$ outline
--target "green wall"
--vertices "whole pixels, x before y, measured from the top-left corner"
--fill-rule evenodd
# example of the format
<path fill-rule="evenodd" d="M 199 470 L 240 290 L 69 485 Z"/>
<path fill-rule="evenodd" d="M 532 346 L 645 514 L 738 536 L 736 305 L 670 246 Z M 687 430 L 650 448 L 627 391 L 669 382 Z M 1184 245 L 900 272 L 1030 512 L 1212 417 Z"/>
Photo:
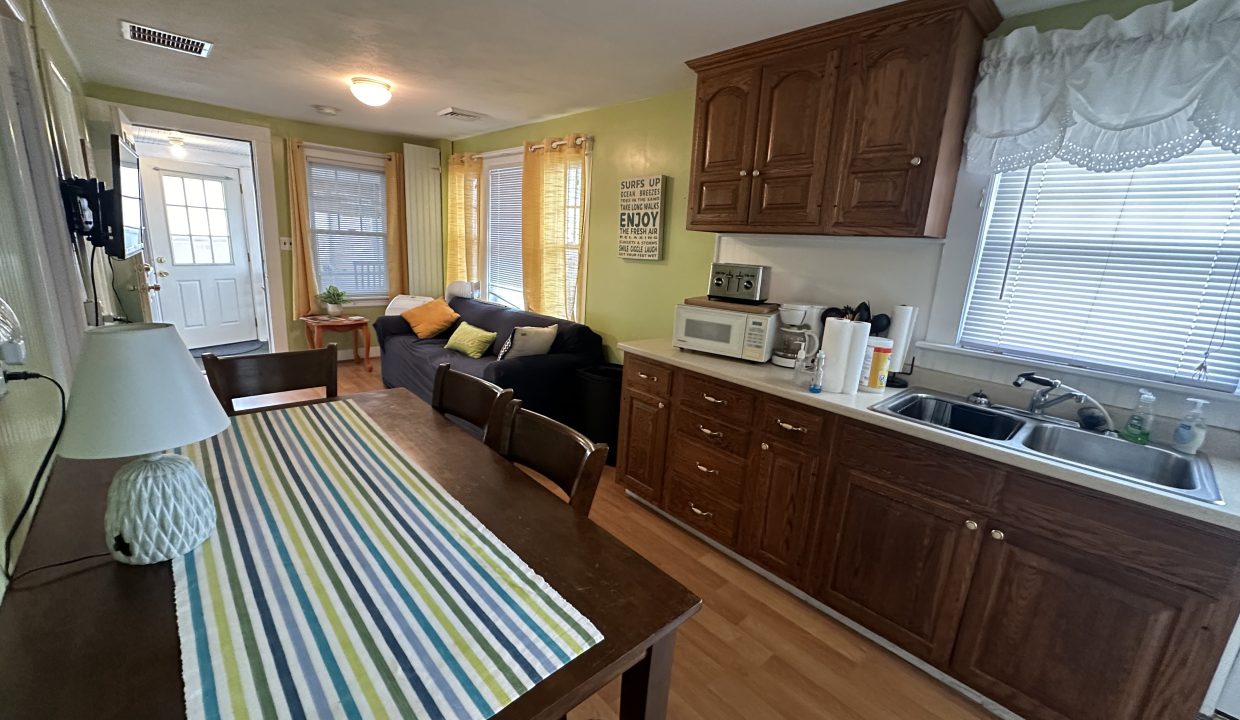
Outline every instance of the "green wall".
<path fill-rule="evenodd" d="M 452 142 L 452 152 L 481 152 L 519 146 L 525 141 L 580 132 L 594 136 L 590 194 L 585 322 L 602 335 L 613 359 L 618 359 L 617 342 L 671 334 L 674 305 L 686 297 L 704 294 L 714 247 L 712 234 L 686 231 L 694 92 L 690 90 L 562 117 Z M 621 260 L 617 256 L 617 227 L 619 183 L 623 179 L 657 174 L 668 176 L 663 236 L 663 259 L 658 261 Z"/>
<path fill-rule="evenodd" d="M 290 232 L 286 154 L 286 140 L 291 138 L 313 143 L 379 153 L 400 152 L 404 143 L 439 147 L 439 141 L 420 138 L 375 133 L 272 117 L 235 109 L 109 86 L 90 83 L 84 90 L 89 97 L 109 102 L 173 112 L 199 117 L 257 126 L 267 128 L 271 133 L 279 235 L 286 238 Z M 288 335 L 290 349 L 306 348 L 302 324 L 291 317 L 292 271 L 292 253 L 281 251 L 281 271 L 284 282 L 285 305 L 288 312 Z M 347 311 L 373 319 L 383 312 L 383 307 L 352 307 Z M 137 302 L 131 295 L 121 299 L 129 313 L 136 312 Z M 328 334 L 328 339 L 347 345 L 349 339 Z M 118 287 L 126 287 L 129 281 L 118 274 Z"/>
<path fill-rule="evenodd" d="M 1095 17 L 1105 15 L 1122 18 L 1139 8 L 1163 0 L 1086 0 L 1086 1 L 1006 18 L 992 36 L 1006 34 L 1018 28 L 1032 26 L 1041 31 L 1057 29 L 1079 29 Z M 1192 0 L 1172 0 L 1174 8 L 1179 9 L 1191 4 Z"/>

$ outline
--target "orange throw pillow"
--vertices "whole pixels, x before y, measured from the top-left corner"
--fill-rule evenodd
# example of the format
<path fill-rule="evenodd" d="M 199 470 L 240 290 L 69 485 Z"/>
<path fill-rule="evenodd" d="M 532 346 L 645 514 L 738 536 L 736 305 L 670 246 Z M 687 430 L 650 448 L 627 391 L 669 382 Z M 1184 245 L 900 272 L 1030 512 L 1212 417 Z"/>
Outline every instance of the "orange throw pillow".
<path fill-rule="evenodd" d="M 405 311 L 400 314 L 407 321 L 417 336 L 422 339 L 434 337 L 451 326 L 459 316 L 441 297 Z"/>

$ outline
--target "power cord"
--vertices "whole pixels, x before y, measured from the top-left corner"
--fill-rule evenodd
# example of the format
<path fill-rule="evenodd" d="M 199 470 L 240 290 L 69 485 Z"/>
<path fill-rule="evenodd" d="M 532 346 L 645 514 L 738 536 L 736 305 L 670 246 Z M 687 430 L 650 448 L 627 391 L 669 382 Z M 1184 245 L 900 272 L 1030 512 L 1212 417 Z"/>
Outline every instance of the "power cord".
<path fill-rule="evenodd" d="M 59 392 L 60 404 L 60 414 L 57 429 L 44 455 L 22 506 L 14 522 L 5 539 L 2 571 L 6 580 L 11 581 L 15 578 L 11 573 L 9 567 L 11 560 L 11 546 L 16 535 L 37 496 L 47 469 L 65 427 L 66 413 L 66 394 L 63 386 L 55 379 L 37 372 L 4 371 L 3 376 L 5 383 L 18 380 L 44 379 L 52 383 Z"/>
<path fill-rule="evenodd" d="M 97 291 L 96 272 L 96 254 L 98 249 L 98 245 L 92 245 L 90 256 L 91 291 L 94 307 L 94 326 L 100 326 L 100 304 Z"/>

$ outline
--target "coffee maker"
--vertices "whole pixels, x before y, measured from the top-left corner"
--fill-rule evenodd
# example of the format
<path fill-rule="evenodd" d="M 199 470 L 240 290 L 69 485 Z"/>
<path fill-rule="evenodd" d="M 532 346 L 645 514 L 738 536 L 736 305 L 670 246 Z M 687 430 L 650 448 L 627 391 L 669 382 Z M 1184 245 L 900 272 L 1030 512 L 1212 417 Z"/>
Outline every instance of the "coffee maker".
<path fill-rule="evenodd" d="M 806 356 L 812 358 L 820 347 L 823 328 L 823 313 L 826 309 L 821 306 L 802 304 L 782 304 L 779 311 L 780 323 L 776 330 L 773 352 L 771 362 L 777 366 L 791 368 L 795 367 L 799 350 L 804 348 Z"/>

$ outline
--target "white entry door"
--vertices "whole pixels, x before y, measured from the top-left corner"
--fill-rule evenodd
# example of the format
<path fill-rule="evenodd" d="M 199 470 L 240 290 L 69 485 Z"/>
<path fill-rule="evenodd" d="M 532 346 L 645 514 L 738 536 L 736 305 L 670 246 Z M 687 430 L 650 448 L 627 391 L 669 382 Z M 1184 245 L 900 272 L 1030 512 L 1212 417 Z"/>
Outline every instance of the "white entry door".
<path fill-rule="evenodd" d="M 250 262 L 248 255 L 238 170 L 159 158 L 142 165 L 142 187 L 146 198 L 152 263 L 160 289 L 159 299 L 164 321 L 173 323 L 190 349 L 258 339 L 258 331 Z"/>

